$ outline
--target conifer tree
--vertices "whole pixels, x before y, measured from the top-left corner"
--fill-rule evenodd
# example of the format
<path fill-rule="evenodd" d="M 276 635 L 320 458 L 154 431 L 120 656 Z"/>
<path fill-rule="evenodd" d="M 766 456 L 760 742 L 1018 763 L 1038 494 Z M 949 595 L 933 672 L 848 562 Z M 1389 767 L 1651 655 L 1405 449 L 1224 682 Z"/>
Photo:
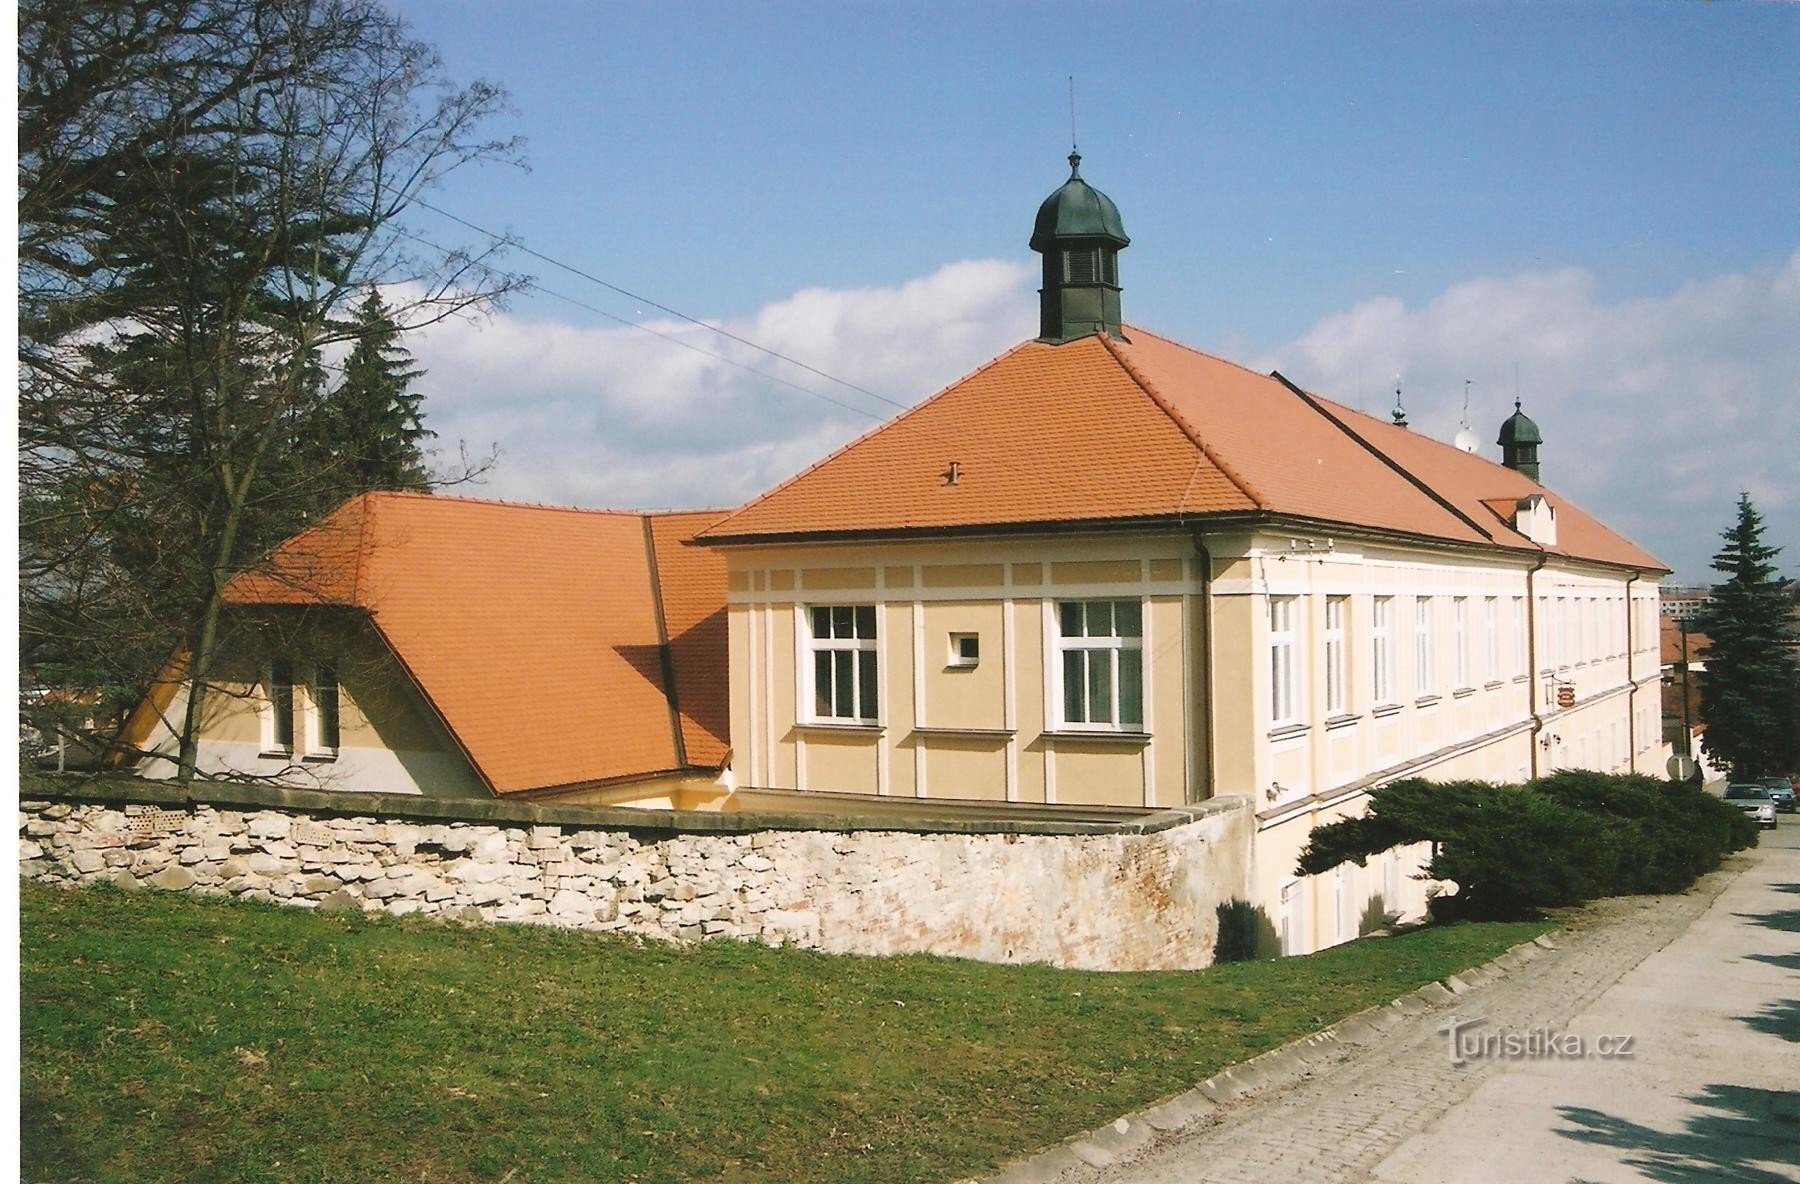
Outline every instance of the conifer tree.
<path fill-rule="evenodd" d="M 321 459 L 336 469 L 343 485 L 358 490 L 423 490 L 429 486 L 429 474 L 420 443 L 436 435 L 423 426 L 421 413 L 422 393 L 411 388 L 413 381 L 426 373 L 413 367 L 412 354 L 399 344 L 400 330 L 391 317 L 378 291 L 372 287 L 358 309 L 354 345 L 345 363 L 341 384 L 325 398 L 318 433 L 327 455 Z"/>
<path fill-rule="evenodd" d="M 1726 578 L 1712 588 L 1712 598 L 1697 626 L 1709 639 L 1700 686 L 1701 714 L 1707 726 L 1703 744 L 1710 759 L 1729 768 L 1734 778 L 1746 779 L 1792 772 L 1800 760 L 1800 658 L 1792 617 L 1790 588 L 1776 577 L 1775 559 L 1781 550 L 1762 541 L 1763 523 L 1747 493 L 1740 495 L 1737 523 L 1721 534 L 1724 542 L 1711 565 Z"/>

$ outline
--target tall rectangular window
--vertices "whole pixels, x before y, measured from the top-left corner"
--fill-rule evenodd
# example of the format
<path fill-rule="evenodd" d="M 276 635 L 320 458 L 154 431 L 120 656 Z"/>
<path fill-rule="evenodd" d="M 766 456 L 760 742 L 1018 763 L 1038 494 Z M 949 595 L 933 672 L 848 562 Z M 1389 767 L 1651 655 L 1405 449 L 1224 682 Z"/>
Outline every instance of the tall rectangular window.
<path fill-rule="evenodd" d="M 810 612 L 814 719 L 825 721 L 875 722 L 878 717 L 877 645 L 875 608 L 871 605 L 851 606 L 814 606 Z"/>
<path fill-rule="evenodd" d="M 1515 676 L 1522 676 L 1528 673 L 1529 653 L 1529 634 L 1525 597 L 1513 597 L 1512 602 L 1512 623 L 1514 639 L 1514 665 L 1513 672 Z"/>
<path fill-rule="evenodd" d="M 1394 698 L 1392 682 L 1393 670 L 1392 596 L 1375 596 L 1373 602 L 1371 639 L 1372 645 L 1371 661 L 1373 702 L 1377 705 L 1391 703 Z"/>
<path fill-rule="evenodd" d="M 1454 644 L 1455 648 L 1454 661 L 1455 669 L 1454 686 L 1457 690 L 1470 686 L 1470 634 L 1468 616 L 1468 602 L 1466 597 L 1454 597 L 1453 605 Z"/>
<path fill-rule="evenodd" d="M 1485 672 L 1486 680 L 1491 682 L 1499 679 L 1501 674 L 1501 664 L 1499 630 L 1499 611 L 1497 597 L 1487 597 L 1484 602 L 1484 621 L 1486 665 Z"/>
<path fill-rule="evenodd" d="M 313 714 L 312 721 L 313 735 L 309 751 L 319 754 L 335 754 L 340 746 L 339 706 L 339 689 L 335 664 L 328 662 L 315 662 L 310 693 Z"/>
<path fill-rule="evenodd" d="M 1436 693 L 1436 679 L 1435 658 L 1432 629 L 1433 601 L 1432 597 L 1418 597 L 1415 602 L 1415 682 L 1418 696 L 1424 697 Z"/>
<path fill-rule="evenodd" d="M 1556 663 L 1559 668 L 1569 666 L 1573 660 L 1572 654 L 1569 604 L 1567 598 L 1559 597 L 1555 601 L 1556 611 L 1555 615 L 1556 625 Z"/>
<path fill-rule="evenodd" d="M 1296 647 L 1296 619 L 1298 596 L 1271 596 L 1269 600 L 1269 643 L 1271 682 L 1271 722 L 1277 726 L 1299 722 L 1300 701 Z"/>
<path fill-rule="evenodd" d="M 277 657 L 270 662 L 267 686 L 269 721 L 269 751 L 280 753 L 291 753 L 294 747 L 295 725 L 295 702 L 293 665 L 289 659 Z"/>
<path fill-rule="evenodd" d="M 1057 605 L 1057 643 L 1063 726 L 1101 730 L 1138 731 L 1143 728 L 1143 639 L 1142 602 L 1134 600 L 1063 601 Z"/>
<path fill-rule="evenodd" d="M 1326 598 L 1325 643 L 1326 713 L 1331 716 L 1346 714 L 1347 709 L 1347 682 L 1345 625 L 1347 597 L 1333 596 Z"/>

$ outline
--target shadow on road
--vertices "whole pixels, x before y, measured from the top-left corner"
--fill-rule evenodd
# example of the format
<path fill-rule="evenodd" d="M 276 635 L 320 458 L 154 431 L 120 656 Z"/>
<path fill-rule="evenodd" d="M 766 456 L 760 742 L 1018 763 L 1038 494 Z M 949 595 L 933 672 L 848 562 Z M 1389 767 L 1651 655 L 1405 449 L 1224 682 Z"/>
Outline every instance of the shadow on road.
<path fill-rule="evenodd" d="M 1765 1005 L 1759 1015 L 1736 1017 L 1742 1022 L 1757 1031 L 1776 1036 L 1790 1042 L 1800 1043 L 1800 1001 L 1787 1000 Z"/>
<path fill-rule="evenodd" d="M 1680 1131 L 1663 1131 L 1585 1107 L 1561 1106 L 1558 1111 L 1572 1126 L 1557 1133 L 1580 1142 L 1616 1148 L 1626 1152 L 1620 1161 L 1665 1184 L 1787 1184 L 1793 1177 L 1764 1169 L 1756 1164 L 1800 1165 L 1800 1098 L 1791 1093 L 1725 1084 L 1712 1084 L 1685 1099 L 1706 1111 L 1687 1120 Z"/>
<path fill-rule="evenodd" d="M 1800 954 L 1748 954 L 1748 959 L 1762 962 L 1787 969 L 1800 970 Z"/>
<path fill-rule="evenodd" d="M 1794 910 L 1782 910 L 1770 913 L 1762 914 L 1734 913 L 1733 916 L 1759 926 L 1784 932 L 1800 933 L 1800 909 Z"/>

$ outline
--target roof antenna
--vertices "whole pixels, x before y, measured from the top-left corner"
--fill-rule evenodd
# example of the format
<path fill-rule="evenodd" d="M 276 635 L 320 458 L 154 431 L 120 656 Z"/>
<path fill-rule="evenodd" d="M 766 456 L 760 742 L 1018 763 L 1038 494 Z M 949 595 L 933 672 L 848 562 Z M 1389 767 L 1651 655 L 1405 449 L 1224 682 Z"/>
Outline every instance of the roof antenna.
<path fill-rule="evenodd" d="M 1398 375 L 1396 376 L 1395 405 L 1391 414 L 1394 425 L 1405 430 L 1409 428 L 1406 412 L 1403 406 L 1400 379 Z"/>
<path fill-rule="evenodd" d="M 1454 439 L 1454 446 L 1466 453 L 1474 453 L 1478 445 L 1478 439 L 1472 429 L 1470 419 L 1470 388 L 1473 380 L 1465 379 L 1464 401 L 1460 427 Z"/>

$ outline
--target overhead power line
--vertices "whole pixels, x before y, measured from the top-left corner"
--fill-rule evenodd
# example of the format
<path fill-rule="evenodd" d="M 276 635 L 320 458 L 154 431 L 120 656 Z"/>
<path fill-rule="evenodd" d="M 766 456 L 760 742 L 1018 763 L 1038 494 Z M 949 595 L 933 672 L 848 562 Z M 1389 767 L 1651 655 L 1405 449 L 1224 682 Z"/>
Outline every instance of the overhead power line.
<path fill-rule="evenodd" d="M 590 272 L 527 246 L 518 240 L 492 231 L 420 198 L 414 198 L 416 204 L 490 239 L 628 298 L 806 371 L 833 383 L 901 410 L 909 409 L 907 405 L 711 323 L 617 285 Z M 613 319 L 654 332 L 636 322 L 614 317 Z"/>

